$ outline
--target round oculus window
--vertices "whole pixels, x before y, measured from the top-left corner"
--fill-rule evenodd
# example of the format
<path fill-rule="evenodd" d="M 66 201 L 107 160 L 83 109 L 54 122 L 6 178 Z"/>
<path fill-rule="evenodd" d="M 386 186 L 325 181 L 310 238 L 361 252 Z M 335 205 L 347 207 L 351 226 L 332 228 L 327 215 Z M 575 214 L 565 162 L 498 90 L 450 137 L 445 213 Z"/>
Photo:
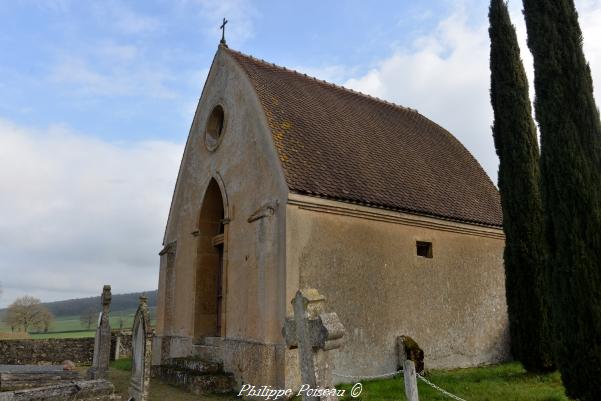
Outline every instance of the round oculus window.
<path fill-rule="evenodd" d="M 221 137 L 223 133 L 225 121 L 224 119 L 225 115 L 222 105 L 218 105 L 213 108 L 206 124 L 205 135 L 205 141 L 207 146 L 210 151 L 216 149 L 220 142 Z"/>

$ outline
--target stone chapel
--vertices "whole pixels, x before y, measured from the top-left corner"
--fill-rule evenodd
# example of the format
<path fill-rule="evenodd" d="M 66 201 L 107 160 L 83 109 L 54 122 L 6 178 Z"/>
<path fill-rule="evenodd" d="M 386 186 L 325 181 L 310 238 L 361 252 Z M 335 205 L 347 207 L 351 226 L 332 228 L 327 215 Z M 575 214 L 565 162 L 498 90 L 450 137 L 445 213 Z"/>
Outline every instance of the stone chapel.
<path fill-rule="evenodd" d="M 327 310 L 336 311 L 347 331 L 344 346 L 334 354 L 335 371 L 350 375 L 373 375 L 397 370 L 396 336 L 409 335 L 424 349 L 427 368 L 467 367 L 507 359 L 509 343 L 504 281 L 502 216 L 499 193 L 478 162 L 452 134 L 413 109 L 392 104 L 234 51 L 222 43 L 217 50 L 193 119 L 175 187 L 160 257 L 157 335 L 153 347 L 153 365 L 159 365 L 171 357 L 195 356 L 220 361 L 225 371 L 233 374 L 238 384 L 247 383 L 285 388 L 298 383 L 297 350 L 288 350 L 281 332 L 285 317 L 292 313 L 291 300 L 299 288 L 315 288 L 327 298 Z"/>

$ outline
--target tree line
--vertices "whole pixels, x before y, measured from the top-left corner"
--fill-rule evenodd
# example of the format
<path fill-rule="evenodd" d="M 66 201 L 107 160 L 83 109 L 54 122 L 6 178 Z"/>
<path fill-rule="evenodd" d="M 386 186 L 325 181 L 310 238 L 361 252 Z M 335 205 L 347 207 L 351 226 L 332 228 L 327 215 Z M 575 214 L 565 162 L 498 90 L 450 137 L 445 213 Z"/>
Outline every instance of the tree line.
<path fill-rule="evenodd" d="M 35 331 L 47 333 L 57 316 L 79 316 L 81 327 L 90 330 L 95 327 L 101 307 L 100 302 L 100 297 L 93 297 L 46 303 L 42 303 L 38 298 L 26 295 L 18 298 L 3 311 L 0 317 L 12 332 L 30 332 Z M 152 311 L 156 303 L 157 290 L 146 293 L 114 294 L 111 304 L 111 310 L 119 311 L 136 310 L 141 294 L 147 294 Z M 127 322 L 122 314 L 116 317 L 116 327 L 123 329 Z M 0 284 L 0 296 L 3 291 Z"/>
<path fill-rule="evenodd" d="M 582 34 L 573 0 L 523 0 L 528 45 L 534 60 L 535 115 L 541 145 L 539 150 L 526 77 L 514 28 L 506 4 L 503 0 L 490 0 L 489 16 L 491 87 L 490 92 L 494 115 L 493 134 L 496 151 L 500 161 L 498 181 L 504 217 L 506 289 L 512 354 L 530 372 L 544 372 L 559 369 L 568 396 L 582 401 L 597 400 L 601 382 L 601 124 L 594 97 L 591 74 L 582 49 Z"/>
<path fill-rule="evenodd" d="M 94 310 L 96 314 L 101 311 L 100 296 L 91 297 L 43 303 L 42 303 L 55 317 L 74 316 L 80 316 Z M 156 306 L 157 290 L 152 291 L 123 294 L 114 294 L 111 304 L 111 310 L 115 311 L 134 310 L 137 308 L 140 296 L 144 294 L 148 299 L 148 304 L 151 308 Z M 6 313 L 6 309 L 2 309 L 0 313 L 1 316 Z M 0 292 L 1 295 L 1 287 Z"/>
<path fill-rule="evenodd" d="M 100 295 L 94 297 L 90 297 L 45 303 L 44 305 L 57 317 L 64 316 L 80 316 L 92 310 L 97 314 L 101 309 Z M 112 311 L 134 310 L 138 307 L 139 297 L 143 294 L 147 296 L 149 308 L 156 306 L 157 289 L 152 291 L 123 294 L 116 294 L 112 295 L 111 306 Z"/>

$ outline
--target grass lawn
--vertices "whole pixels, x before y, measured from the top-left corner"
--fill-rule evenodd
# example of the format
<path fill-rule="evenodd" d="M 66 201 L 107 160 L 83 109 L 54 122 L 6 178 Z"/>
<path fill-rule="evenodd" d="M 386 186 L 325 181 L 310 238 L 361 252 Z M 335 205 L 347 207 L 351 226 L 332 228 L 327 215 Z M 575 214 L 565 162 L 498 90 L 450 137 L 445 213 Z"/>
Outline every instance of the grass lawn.
<path fill-rule="evenodd" d="M 433 371 L 426 377 L 432 382 L 467 401 L 570 401 L 566 396 L 558 373 L 542 375 L 534 375 L 526 373 L 518 362 L 493 366 L 445 371 Z M 400 376 L 392 379 L 362 382 L 364 390 L 358 398 L 352 398 L 349 393 L 353 384 L 338 386 L 347 390 L 346 395 L 341 401 L 406 401 L 404 394 L 403 378 Z M 150 401 L 227 401 L 240 400 L 235 394 L 225 395 L 194 395 L 164 383 L 156 379 L 151 379 Z M 115 386 L 116 393 L 127 399 L 127 390 L 129 383 L 131 364 L 129 358 L 112 362 L 109 379 Z M 452 401 L 452 399 L 431 388 L 419 380 L 419 401 Z"/>
<path fill-rule="evenodd" d="M 95 331 L 79 330 L 80 331 L 62 332 L 56 332 L 40 333 L 30 334 L 30 338 L 35 339 L 61 338 L 76 338 L 95 337 Z"/>
<path fill-rule="evenodd" d="M 440 387 L 468 401 L 568 401 L 558 372 L 542 375 L 535 375 L 527 373 L 518 362 L 493 366 L 445 371 L 431 371 L 426 378 Z M 344 401 L 393 401 L 405 400 L 403 378 L 402 376 L 391 379 L 363 382 L 363 391 L 360 397 L 354 398 L 348 396 L 352 385 L 342 385 L 341 388 L 347 389 Z M 451 399 L 418 380 L 420 401 L 447 401 Z"/>

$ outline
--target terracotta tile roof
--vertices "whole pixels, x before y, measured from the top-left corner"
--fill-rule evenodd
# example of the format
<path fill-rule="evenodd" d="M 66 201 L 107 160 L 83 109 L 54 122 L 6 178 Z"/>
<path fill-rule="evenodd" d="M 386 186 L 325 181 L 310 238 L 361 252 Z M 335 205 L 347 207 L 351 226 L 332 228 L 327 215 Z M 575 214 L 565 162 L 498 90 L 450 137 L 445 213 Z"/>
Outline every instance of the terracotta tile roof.
<path fill-rule="evenodd" d="M 464 146 L 449 132 L 412 109 L 402 107 L 325 82 L 251 57 L 230 49 L 224 49 L 238 62 L 253 84 L 265 112 L 290 190 L 298 193 L 471 223 L 496 226 L 502 226 L 502 215 L 498 191 L 480 165 Z"/>

